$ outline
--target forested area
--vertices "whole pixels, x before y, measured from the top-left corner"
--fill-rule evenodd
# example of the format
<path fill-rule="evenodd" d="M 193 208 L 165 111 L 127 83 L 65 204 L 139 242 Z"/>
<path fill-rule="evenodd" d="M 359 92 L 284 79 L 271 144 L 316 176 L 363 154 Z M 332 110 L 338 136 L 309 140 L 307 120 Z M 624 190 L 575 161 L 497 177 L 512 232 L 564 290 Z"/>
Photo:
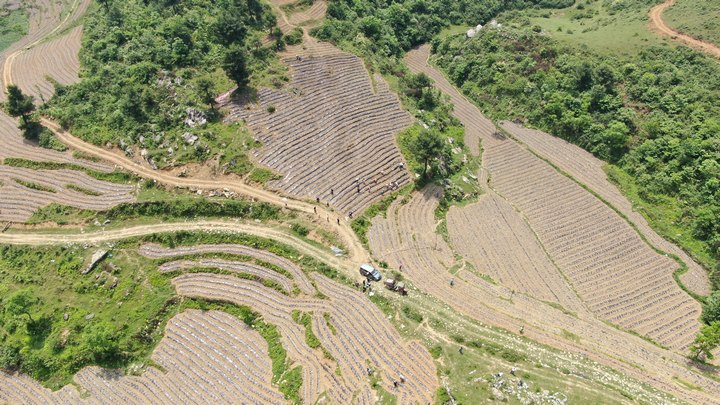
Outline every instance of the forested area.
<path fill-rule="evenodd" d="M 473 25 L 483 23 L 504 10 L 534 6 L 560 8 L 573 4 L 573 0 L 462 0 L 458 1 L 426 0 L 404 0 L 400 1 L 382 0 L 340 0 L 329 2 L 326 22 L 312 33 L 318 38 L 355 47 L 366 53 L 384 56 L 399 56 L 411 47 L 427 42 L 447 26 L 456 24 Z"/>
<path fill-rule="evenodd" d="M 263 47 L 260 40 L 275 26 L 275 18 L 266 4 L 259 0 L 133 0 L 127 1 L 105 0 L 92 8 L 85 19 L 81 55 L 81 83 L 57 89 L 56 95 L 44 110 L 79 137 L 96 144 L 113 143 L 129 151 L 128 145 L 137 145 L 148 150 L 150 159 L 160 166 L 176 160 L 181 162 L 205 160 L 212 152 L 217 137 L 222 128 L 206 128 L 205 123 L 211 124 L 220 117 L 214 106 L 214 98 L 234 85 L 244 86 L 253 74 L 263 71 L 275 58 L 273 44 Z"/>
<path fill-rule="evenodd" d="M 652 47 L 627 60 L 615 59 L 574 48 L 563 47 L 546 35 L 526 28 L 483 29 L 473 38 L 456 36 L 434 42 L 435 60 L 455 83 L 484 110 L 497 119 L 520 119 L 579 145 L 605 160 L 618 165 L 635 178 L 642 199 L 651 204 L 674 204 L 678 215 L 673 220 L 706 245 L 707 251 L 716 261 L 720 256 L 720 107 L 717 102 L 720 96 L 720 69 L 716 62 L 686 48 L 675 49 Z M 717 288 L 718 277 L 713 277 Z"/>

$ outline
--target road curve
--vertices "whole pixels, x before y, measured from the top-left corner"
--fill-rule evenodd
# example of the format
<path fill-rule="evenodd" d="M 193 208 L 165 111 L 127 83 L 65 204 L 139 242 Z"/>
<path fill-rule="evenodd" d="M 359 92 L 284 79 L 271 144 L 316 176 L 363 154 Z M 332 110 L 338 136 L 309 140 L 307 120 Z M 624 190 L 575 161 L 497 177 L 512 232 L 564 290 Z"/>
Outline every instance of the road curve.
<path fill-rule="evenodd" d="M 338 233 L 348 249 L 348 256 L 354 262 L 359 263 L 368 261 L 369 257 L 346 219 L 337 217 L 339 214 L 321 206 L 285 197 L 278 194 L 251 186 L 234 177 L 212 180 L 205 180 L 189 178 L 177 177 L 164 172 L 145 167 L 118 153 L 112 152 L 86 142 L 76 137 L 64 130 L 55 122 L 47 118 L 42 118 L 41 123 L 50 130 L 64 143 L 72 149 L 97 157 L 113 164 L 142 178 L 154 180 L 160 183 L 174 187 L 208 190 L 215 190 L 223 188 L 241 195 L 250 197 L 256 200 L 285 207 L 289 209 L 326 218 L 330 229 Z"/>
<path fill-rule="evenodd" d="M 720 58 L 720 48 L 708 42 L 702 41 L 677 31 L 668 26 L 662 18 L 662 13 L 676 2 L 676 0 L 666 0 L 665 2 L 652 8 L 649 13 L 651 29 L 659 34 L 668 36 L 675 41 L 680 42 L 717 58 Z"/>

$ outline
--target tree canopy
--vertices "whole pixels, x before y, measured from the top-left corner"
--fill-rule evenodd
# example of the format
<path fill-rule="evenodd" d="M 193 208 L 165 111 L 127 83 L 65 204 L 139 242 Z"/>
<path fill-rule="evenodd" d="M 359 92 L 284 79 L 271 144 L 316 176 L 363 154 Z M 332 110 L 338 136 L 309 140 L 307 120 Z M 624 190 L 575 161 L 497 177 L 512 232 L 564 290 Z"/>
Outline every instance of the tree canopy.
<path fill-rule="evenodd" d="M 25 95 L 17 85 L 9 85 L 7 88 L 7 100 L 5 104 L 5 109 L 8 114 L 14 117 L 21 117 L 23 124 L 27 125 L 30 115 L 35 109 L 33 102 L 33 97 L 29 95 Z"/>

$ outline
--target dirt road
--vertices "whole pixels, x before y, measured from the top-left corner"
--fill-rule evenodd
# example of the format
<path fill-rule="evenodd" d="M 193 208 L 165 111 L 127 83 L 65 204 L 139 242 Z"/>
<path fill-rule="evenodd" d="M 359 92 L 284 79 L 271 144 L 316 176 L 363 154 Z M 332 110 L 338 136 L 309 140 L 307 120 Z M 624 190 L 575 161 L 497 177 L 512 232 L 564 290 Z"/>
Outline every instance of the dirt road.
<path fill-rule="evenodd" d="M 669 27 L 662 18 L 662 13 L 668 8 L 674 4 L 676 0 L 666 0 L 665 2 L 652 8 L 649 13 L 651 29 L 659 34 L 669 36 L 674 40 L 685 44 L 708 54 L 717 58 L 720 58 L 720 48 L 710 43 L 699 40 L 688 35 L 683 34 Z"/>
<path fill-rule="evenodd" d="M 265 224 L 244 223 L 233 221 L 195 221 L 132 226 L 120 229 L 95 231 L 84 233 L 77 232 L 71 233 L 32 232 L 0 233 L 0 244 L 25 245 L 41 246 L 46 245 L 60 245 L 72 243 L 82 243 L 97 244 L 135 237 L 145 236 L 160 233 L 184 231 L 220 232 L 229 233 L 242 233 L 275 240 L 279 242 L 290 246 L 305 254 L 321 259 L 331 265 L 351 271 L 350 267 L 356 264 L 349 258 L 336 257 L 331 251 L 304 242 L 278 228 L 274 228 Z"/>

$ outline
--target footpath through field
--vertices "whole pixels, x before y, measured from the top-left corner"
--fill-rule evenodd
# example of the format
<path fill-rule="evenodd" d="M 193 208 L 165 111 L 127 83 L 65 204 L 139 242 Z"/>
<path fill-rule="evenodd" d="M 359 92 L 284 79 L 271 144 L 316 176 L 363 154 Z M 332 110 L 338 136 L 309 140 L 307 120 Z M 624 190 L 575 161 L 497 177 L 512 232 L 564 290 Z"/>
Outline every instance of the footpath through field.
<path fill-rule="evenodd" d="M 651 28 L 659 34 L 669 36 L 674 40 L 683 43 L 708 54 L 717 58 L 720 58 L 720 48 L 710 43 L 696 39 L 691 36 L 681 33 L 668 26 L 662 18 L 662 13 L 676 2 L 676 0 L 666 0 L 665 2 L 652 8 L 649 13 Z"/>

